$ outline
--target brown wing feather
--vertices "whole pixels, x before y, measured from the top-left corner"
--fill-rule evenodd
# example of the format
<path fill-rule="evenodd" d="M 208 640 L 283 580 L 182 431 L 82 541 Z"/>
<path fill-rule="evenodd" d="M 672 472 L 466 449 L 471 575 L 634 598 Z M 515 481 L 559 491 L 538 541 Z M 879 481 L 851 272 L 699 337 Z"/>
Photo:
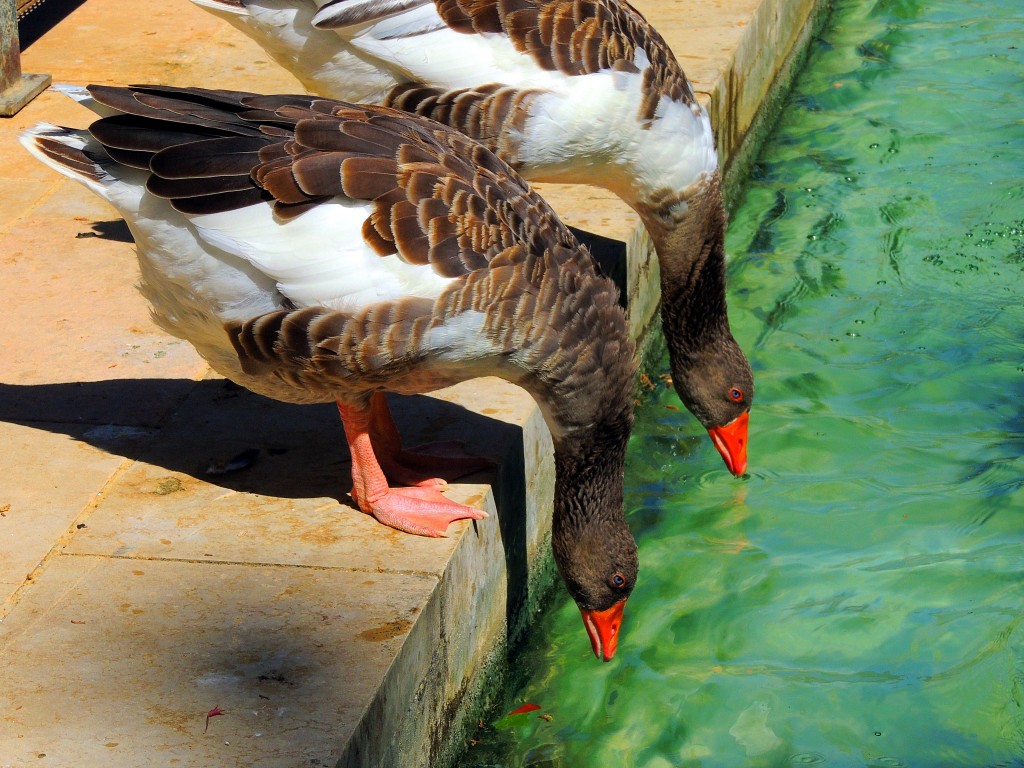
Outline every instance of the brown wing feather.
<path fill-rule="evenodd" d="M 149 189 L 186 213 L 212 213 L 269 201 L 281 218 L 291 218 L 336 195 L 373 203 L 373 210 L 362 231 L 365 241 L 380 255 L 396 254 L 411 264 L 428 264 L 441 275 L 456 277 L 486 267 L 490 260 L 519 242 L 538 252 L 559 246 L 576 247 L 575 239 L 517 173 L 480 144 L 430 120 L 381 107 L 359 106 L 313 97 L 267 97 L 237 92 L 148 86 L 137 88 L 94 87 L 94 96 L 128 115 L 100 120 L 90 128 L 109 154 L 129 153 L 138 167 L 150 169 Z M 495 88 L 493 109 L 506 112 L 512 95 Z"/>
<path fill-rule="evenodd" d="M 221 135 L 218 131 L 201 129 L 187 130 L 178 126 L 168 129 L 161 129 L 160 123 L 149 119 L 126 115 L 112 117 L 95 124 L 93 135 L 106 146 L 121 149 L 151 153 L 175 144 L 181 144 L 198 141 Z"/>
<path fill-rule="evenodd" d="M 625 0 L 432 0 L 441 19 L 451 30 L 466 34 L 501 34 L 507 36 L 518 51 L 531 57 L 543 69 L 560 71 L 572 77 L 610 69 L 632 68 L 637 50 L 642 49 L 650 63 L 651 76 L 644 84 L 647 93 L 639 117 L 645 121 L 653 119 L 659 99 L 665 97 L 687 104 L 694 103 L 695 97 L 683 71 L 668 44 L 640 13 Z M 315 18 L 315 27 L 326 29 L 351 27 L 425 4 L 430 0 L 334 0 L 322 6 Z M 453 107 L 452 102 L 440 103 L 435 118 Z M 457 117 L 455 122 L 446 124 L 465 126 L 465 121 Z"/>
<path fill-rule="evenodd" d="M 207 177 L 214 178 L 225 175 L 248 175 L 253 167 L 260 162 L 259 151 L 270 141 L 264 137 L 245 137 L 201 138 L 189 141 L 178 141 L 172 136 L 167 141 L 163 149 L 156 148 L 150 167 L 153 173 L 159 176 L 178 179 Z M 93 135 L 107 146 L 102 137 L 102 133 L 95 130 L 98 126 L 94 125 Z"/>
<path fill-rule="evenodd" d="M 682 69 L 668 44 L 637 10 L 624 0 L 434 0 L 439 14 L 453 30 L 469 34 L 494 33 L 507 35 L 517 50 L 531 56 L 542 68 L 560 71 L 572 77 L 615 67 L 619 61 L 632 65 L 637 50 L 642 49 L 650 62 L 651 78 L 645 85 L 651 95 L 646 100 L 641 118 L 647 120 L 653 118 L 658 99 L 663 96 L 690 105 L 696 99 Z"/>

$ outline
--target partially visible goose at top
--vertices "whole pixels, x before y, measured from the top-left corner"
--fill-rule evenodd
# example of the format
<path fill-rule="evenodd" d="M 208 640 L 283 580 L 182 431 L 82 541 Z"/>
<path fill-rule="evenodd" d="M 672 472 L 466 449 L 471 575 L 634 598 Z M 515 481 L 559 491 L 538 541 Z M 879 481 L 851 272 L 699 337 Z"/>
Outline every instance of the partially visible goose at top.
<path fill-rule="evenodd" d="M 390 487 L 380 464 L 414 475 L 420 465 L 400 447 L 382 392 L 422 393 L 480 376 L 496 375 L 523 387 L 538 401 L 554 439 L 556 474 L 552 546 L 561 575 L 582 612 L 595 654 L 609 661 L 615 651 L 622 610 L 638 572 L 637 550 L 623 517 L 623 466 L 632 420 L 634 350 L 614 284 L 596 272 L 589 254 L 518 175 L 480 144 L 433 121 L 380 107 L 355 106 L 313 97 L 268 96 L 197 89 L 92 86 L 65 90 L 104 116 L 84 132 L 41 124 L 21 138 L 37 158 L 108 200 L 126 220 L 136 240 L 143 290 L 157 324 L 192 343 L 217 372 L 258 393 L 293 403 L 337 402 L 352 458 L 353 498 L 362 511 L 399 530 L 441 536 L 452 520 L 484 517 L 479 511 L 448 501 L 430 477 L 411 488 Z"/>
<path fill-rule="evenodd" d="M 378 102 L 434 118 L 482 141 L 530 181 L 589 183 L 612 190 L 636 210 L 655 245 L 660 262 L 663 327 L 670 355 L 672 378 L 681 400 L 706 428 L 733 474 L 742 474 L 746 467 L 748 416 L 754 393 L 752 372 L 728 325 L 725 290 L 724 212 L 719 168 L 710 122 L 667 43 L 626 0 L 194 0 L 251 36 L 314 92 L 337 98 Z"/>

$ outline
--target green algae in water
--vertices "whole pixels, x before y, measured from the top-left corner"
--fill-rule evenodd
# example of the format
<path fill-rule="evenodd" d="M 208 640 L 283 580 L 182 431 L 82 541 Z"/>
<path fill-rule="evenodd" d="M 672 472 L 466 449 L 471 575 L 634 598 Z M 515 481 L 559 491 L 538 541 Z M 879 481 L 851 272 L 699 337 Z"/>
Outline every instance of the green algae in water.
<path fill-rule="evenodd" d="M 761 156 L 730 226 L 730 307 L 734 330 L 755 365 L 758 389 L 751 425 L 750 475 L 731 479 L 710 443 L 670 390 L 658 389 L 641 405 L 627 472 L 629 517 L 640 544 L 642 569 L 614 662 L 599 665 L 592 657 L 576 608 L 565 597 L 543 617 L 520 661 L 527 678 L 506 700 L 508 712 L 524 701 L 537 702 L 550 720 L 529 715 L 487 726 L 461 765 L 667 768 L 677 766 L 1024 766 L 1024 634 L 1022 630 L 1024 539 L 1024 10 L 1019 1 L 858 0 L 839 3 Z"/>

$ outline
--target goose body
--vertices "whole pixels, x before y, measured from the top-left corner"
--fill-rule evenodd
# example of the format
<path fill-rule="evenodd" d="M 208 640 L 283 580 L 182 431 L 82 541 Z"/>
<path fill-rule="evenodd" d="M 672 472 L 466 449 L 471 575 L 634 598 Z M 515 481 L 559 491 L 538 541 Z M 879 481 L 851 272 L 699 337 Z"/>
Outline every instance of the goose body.
<path fill-rule="evenodd" d="M 681 399 L 709 431 L 731 472 L 745 472 L 748 412 L 754 395 L 750 366 L 729 329 L 725 297 L 724 213 L 718 161 L 710 122 L 667 43 L 626 0 L 192 0 L 249 34 L 314 92 L 337 98 L 373 101 L 434 118 L 480 140 L 529 180 L 595 184 L 613 191 L 638 212 L 655 245 L 661 266 L 663 327 L 669 349 L 673 380 Z"/>
<path fill-rule="evenodd" d="M 143 290 L 161 327 L 193 344 L 218 372 L 253 391 L 290 403 L 337 402 L 352 455 L 354 499 L 362 510 L 394 528 L 439 536 L 453 519 L 482 517 L 482 513 L 447 501 L 429 477 L 411 488 L 391 488 L 383 475 L 409 474 L 416 465 L 401 451 L 382 392 L 422 393 L 474 377 L 496 374 L 523 387 L 538 400 L 554 438 L 556 473 L 553 545 L 561 574 L 581 610 L 596 653 L 608 660 L 614 652 L 623 605 L 636 580 L 636 546 L 623 519 L 623 462 L 632 421 L 631 398 L 634 352 L 614 286 L 597 272 L 587 252 L 518 175 L 483 146 L 433 121 L 380 107 L 358 106 L 312 97 L 282 97 L 197 89 L 92 86 L 65 90 L 104 116 L 85 132 L 41 124 L 21 138 L 33 155 L 107 199 L 125 219 L 136 239 Z"/>

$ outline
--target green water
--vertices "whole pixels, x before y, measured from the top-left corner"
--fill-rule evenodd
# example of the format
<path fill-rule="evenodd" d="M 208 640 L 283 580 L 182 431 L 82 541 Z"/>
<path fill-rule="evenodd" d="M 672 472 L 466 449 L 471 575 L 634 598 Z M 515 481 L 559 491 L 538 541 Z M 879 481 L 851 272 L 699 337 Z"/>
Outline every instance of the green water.
<path fill-rule="evenodd" d="M 669 389 L 659 388 L 641 404 L 627 472 L 629 519 L 640 543 L 641 571 L 615 661 L 602 665 L 592 658 L 578 612 L 560 589 L 558 603 L 541 618 L 520 661 L 524 679 L 463 759 L 463 766 L 543 766 L 612 768 L 688 766 L 1024 766 L 1024 490 L 1024 4 L 1019 0 L 850 0 L 838 3 L 761 156 L 730 226 L 730 307 L 734 330 L 753 361 L 759 389 L 751 423 L 750 475 L 732 479 L 709 442 Z M 499 716 L 526 701 L 542 710 L 506 719 Z"/>

